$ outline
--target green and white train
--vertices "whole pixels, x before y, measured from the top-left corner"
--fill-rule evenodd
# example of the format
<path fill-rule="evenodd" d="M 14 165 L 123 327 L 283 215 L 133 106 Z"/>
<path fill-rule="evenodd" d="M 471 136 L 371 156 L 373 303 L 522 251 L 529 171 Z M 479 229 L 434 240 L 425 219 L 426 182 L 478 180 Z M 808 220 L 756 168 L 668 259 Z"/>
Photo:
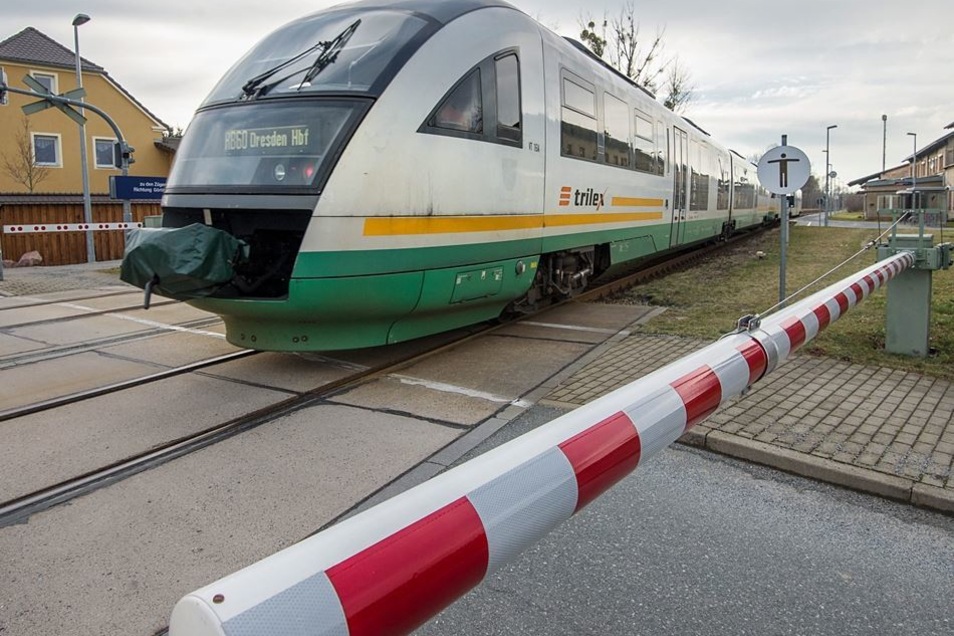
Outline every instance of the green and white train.
<path fill-rule="evenodd" d="M 503 310 L 530 307 L 551 297 L 571 295 L 614 266 L 775 221 L 768 196 L 757 184 L 755 167 L 585 51 L 581 45 L 558 36 L 506 2 L 495 0 L 400 0 L 359 2 L 335 7 L 292 22 L 266 37 L 229 70 L 199 109 L 180 146 L 162 203 L 165 240 L 157 252 L 128 250 L 123 269 L 156 270 L 149 286 L 224 317 L 229 342 L 253 349 L 307 351 L 367 347 L 399 342 L 497 317 Z M 177 289 L 162 264 L 172 261 L 204 262 L 189 274 L 200 282 L 187 290 Z M 185 232 L 188 226 L 239 242 L 241 249 L 215 251 Z M 209 261 L 225 261 L 228 273 L 205 277 Z"/>

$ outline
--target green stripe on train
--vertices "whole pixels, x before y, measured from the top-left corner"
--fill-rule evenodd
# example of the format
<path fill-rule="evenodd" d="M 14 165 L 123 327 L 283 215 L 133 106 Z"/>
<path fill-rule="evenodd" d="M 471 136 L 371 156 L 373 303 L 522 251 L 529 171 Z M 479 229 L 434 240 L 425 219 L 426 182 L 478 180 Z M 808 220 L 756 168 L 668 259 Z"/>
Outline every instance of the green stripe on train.
<path fill-rule="evenodd" d="M 304 251 L 299 254 L 292 276 L 296 278 L 318 278 L 404 272 L 473 265 L 508 259 L 525 258 L 586 245 L 610 244 L 614 264 L 652 254 L 670 248 L 671 225 L 655 225 L 636 228 L 613 229 L 532 239 L 438 246 L 391 249 L 313 252 Z M 691 243 L 721 234 L 723 219 L 684 222 L 680 232 L 681 244 Z"/>
<path fill-rule="evenodd" d="M 540 254 L 581 245 L 609 243 L 611 265 L 657 253 L 669 247 L 670 227 L 659 225 L 646 228 L 600 231 L 543 239 L 422 248 L 300 254 L 285 299 L 198 298 L 188 302 L 198 308 L 222 315 L 230 343 L 258 349 L 284 351 L 333 350 L 391 344 L 496 318 L 510 302 L 525 295 L 535 277 Z M 722 219 L 684 224 L 679 233 L 685 243 L 720 234 Z"/>

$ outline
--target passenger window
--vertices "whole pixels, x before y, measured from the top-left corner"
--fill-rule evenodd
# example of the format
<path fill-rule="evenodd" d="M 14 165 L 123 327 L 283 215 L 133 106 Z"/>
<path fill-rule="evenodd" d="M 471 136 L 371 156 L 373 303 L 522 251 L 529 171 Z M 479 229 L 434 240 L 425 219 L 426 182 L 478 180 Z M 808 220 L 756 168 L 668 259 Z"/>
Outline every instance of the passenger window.
<path fill-rule="evenodd" d="M 476 69 L 456 86 L 440 105 L 434 115 L 430 125 L 437 128 L 479 134 L 483 133 L 483 121 L 480 70 Z"/>
<path fill-rule="evenodd" d="M 497 114 L 497 137 L 521 143 L 521 115 L 520 82 L 518 58 L 513 54 L 509 54 L 495 61 L 496 80 Z"/>
<path fill-rule="evenodd" d="M 595 94 L 593 89 L 583 85 L 582 79 L 578 82 L 565 75 L 563 79 L 563 106 L 561 116 L 561 155 L 595 161 L 598 157 L 597 132 L 597 121 L 595 115 Z"/>
<path fill-rule="evenodd" d="M 665 167 L 668 141 L 667 140 L 668 131 L 660 120 L 656 120 L 656 174 L 661 176 L 665 174 Z"/>
<path fill-rule="evenodd" d="M 630 130 L 627 104 L 610 94 L 604 93 L 604 112 L 605 164 L 629 168 L 631 166 L 630 155 Z"/>
<path fill-rule="evenodd" d="M 717 195 L 717 210 L 727 210 L 729 206 L 729 192 L 730 184 L 728 164 L 723 162 L 723 157 L 718 158 L 719 168 L 719 175 Z"/>
<path fill-rule="evenodd" d="M 564 90 L 564 105 L 588 116 L 595 118 L 595 105 L 594 92 L 589 88 L 582 86 L 568 77 L 566 77 L 563 84 Z"/>
<path fill-rule="evenodd" d="M 690 210 L 697 211 L 707 210 L 709 206 L 709 176 L 707 172 L 707 167 L 709 156 L 706 147 L 701 143 L 693 141 L 691 147 L 690 162 L 691 166 L 690 181 Z"/>
<path fill-rule="evenodd" d="M 658 165 L 655 153 L 655 134 L 653 121 L 639 111 L 635 112 L 634 161 L 636 170 L 653 174 L 658 174 Z"/>

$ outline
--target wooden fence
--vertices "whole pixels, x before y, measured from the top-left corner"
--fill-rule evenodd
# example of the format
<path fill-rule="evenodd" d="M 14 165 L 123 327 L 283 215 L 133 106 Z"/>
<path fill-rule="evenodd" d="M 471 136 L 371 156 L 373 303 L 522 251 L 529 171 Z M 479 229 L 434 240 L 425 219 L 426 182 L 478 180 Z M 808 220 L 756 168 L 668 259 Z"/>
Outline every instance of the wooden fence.
<path fill-rule="evenodd" d="M 4 232 L 0 228 L 0 247 L 4 259 L 16 261 L 24 254 L 31 251 L 38 251 L 43 259 L 43 265 L 62 265 L 88 262 L 85 232 L 80 230 L 24 233 Z M 42 225 L 49 227 L 66 224 L 79 224 L 84 222 L 84 207 L 81 197 L 70 197 L 66 200 L 50 200 L 54 197 L 38 195 L 34 197 L 18 196 L 11 201 L 0 200 L 0 226 L 15 226 L 32 227 Z M 118 230 L 93 230 L 95 261 L 108 261 L 122 258 L 125 245 L 125 232 Z M 92 204 L 92 224 L 123 222 L 122 202 L 105 200 L 94 200 Z M 133 222 L 142 222 L 145 216 L 161 214 L 159 202 L 133 202 L 131 206 Z"/>

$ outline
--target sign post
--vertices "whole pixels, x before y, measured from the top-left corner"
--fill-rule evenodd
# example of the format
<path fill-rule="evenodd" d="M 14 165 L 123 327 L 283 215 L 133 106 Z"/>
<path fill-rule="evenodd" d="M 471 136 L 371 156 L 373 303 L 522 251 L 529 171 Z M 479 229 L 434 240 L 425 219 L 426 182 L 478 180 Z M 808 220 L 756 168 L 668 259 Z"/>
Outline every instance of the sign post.
<path fill-rule="evenodd" d="M 111 176 L 109 180 L 110 192 L 110 198 L 117 200 L 161 200 L 166 184 L 166 177 L 146 176 Z"/>
<path fill-rule="evenodd" d="M 788 238 L 789 232 L 788 195 L 792 195 L 806 183 L 810 174 L 810 163 L 806 154 L 798 148 L 787 145 L 787 135 L 782 135 L 781 145 L 771 149 L 764 154 L 758 163 L 757 174 L 761 185 L 780 198 L 781 238 L 779 281 L 779 301 L 783 308 L 786 295 L 786 271 Z"/>

